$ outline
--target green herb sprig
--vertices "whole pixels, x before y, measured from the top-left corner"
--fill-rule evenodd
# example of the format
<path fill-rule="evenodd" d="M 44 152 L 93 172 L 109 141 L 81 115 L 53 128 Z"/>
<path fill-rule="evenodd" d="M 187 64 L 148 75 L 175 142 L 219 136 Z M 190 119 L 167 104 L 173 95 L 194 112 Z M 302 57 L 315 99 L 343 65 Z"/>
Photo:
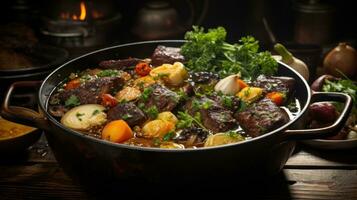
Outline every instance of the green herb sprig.
<path fill-rule="evenodd" d="M 186 112 L 179 111 L 178 114 L 179 121 L 178 122 L 176 125 L 177 128 L 187 128 L 192 127 L 193 123 L 194 123 L 200 127 L 205 130 L 207 130 L 203 124 L 202 124 L 201 120 L 201 116 L 199 112 L 196 112 L 195 116 L 192 116 L 185 111 Z"/>
<path fill-rule="evenodd" d="M 276 74 L 278 67 L 278 63 L 272 58 L 271 53 L 267 51 L 259 52 L 259 42 L 250 36 L 242 37 L 239 41 L 239 43 L 231 44 L 226 42 L 227 31 L 222 27 L 218 27 L 214 29 L 209 29 L 206 33 L 203 27 L 193 26 L 193 30 L 186 33 L 185 38 L 188 42 L 181 46 L 181 52 L 188 61 L 186 65 L 191 71 L 208 71 L 217 73 L 222 77 L 233 74 L 241 73 L 244 78 L 247 79 L 256 78 L 259 74 L 271 75 Z"/>

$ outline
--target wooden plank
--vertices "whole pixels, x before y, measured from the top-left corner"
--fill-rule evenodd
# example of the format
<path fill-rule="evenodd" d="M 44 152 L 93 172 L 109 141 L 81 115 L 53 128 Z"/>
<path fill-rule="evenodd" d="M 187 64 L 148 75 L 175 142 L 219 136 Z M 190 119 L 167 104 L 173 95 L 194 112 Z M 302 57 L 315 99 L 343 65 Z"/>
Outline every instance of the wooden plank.
<path fill-rule="evenodd" d="M 98 198 L 121 195 L 130 195 L 133 197 L 151 197 L 166 196 L 174 194 L 176 197 L 183 198 L 196 196 L 201 198 L 206 195 L 212 197 L 216 196 L 222 198 L 234 196 L 247 196 L 254 199 L 332 199 L 336 200 L 341 199 L 357 199 L 357 170 L 335 170 L 331 169 L 317 170 L 311 169 L 307 170 L 303 169 L 285 169 L 281 175 L 261 182 L 253 182 L 242 184 L 235 183 L 233 179 L 226 183 L 214 183 L 209 185 L 193 186 L 172 187 L 175 180 L 171 183 L 167 183 L 166 187 L 161 185 L 151 185 L 147 183 L 143 183 L 127 188 L 115 185 L 108 187 L 106 191 L 90 192 L 85 190 L 83 187 L 75 183 L 54 163 L 39 163 L 27 165 L 0 166 L 0 199 L 85 199 Z"/>
<path fill-rule="evenodd" d="M 332 170 L 328 169 L 318 170 L 312 170 L 288 169 L 284 171 L 286 175 L 287 179 L 294 182 L 290 187 L 291 196 L 295 199 L 357 199 L 357 170 Z"/>
<path fill-rule="evenodd" d="M 298 168 L 303 169 L 309 169 L 313 168 L 320 169 L 357 169 L 357 149 L 341 150 L 325 150 L 309 148 L 304 146 L 303 148 L 299 147 L 298 152 L 293 155 L 290 158 L 286 163 L 285 168 L 292 169 Z"/>

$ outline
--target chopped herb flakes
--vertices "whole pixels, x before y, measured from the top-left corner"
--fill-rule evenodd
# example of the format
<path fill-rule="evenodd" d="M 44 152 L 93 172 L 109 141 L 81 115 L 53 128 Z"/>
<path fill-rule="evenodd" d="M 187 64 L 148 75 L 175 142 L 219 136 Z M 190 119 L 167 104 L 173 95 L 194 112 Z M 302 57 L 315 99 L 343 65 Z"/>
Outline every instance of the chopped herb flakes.
<path fill-rule="evenodd" d="M 96 109 L 96 110 L 93 111 L 92 116 L 96 115 L 100 113 L 100 111 Z"/>
<path fill-rule="evenodd" d="M 172 131 L 168 132 L 168 133 L 164 135 L 163 140 L 164 141 L 168 141 L 172 139 L 175 135 L 176 134 Z"/>
<path fill-rule="evenodd" d="M 152 79 L 157 80 L 164 78 L 166 78 L 171 74 L 167 73 L 160 73 Z"/>
<path fill-rule="evenodd" d="M 201 107 L 202 108 L 206 110 L 210 108 L 212 106 L 212 102 L 210 101 L 207 101 L 203 102 L 203 103 Z"/>
<path fill-rule="evenodd" d="M 76 115 L 76 116 L 80 122 L 81 120 L 82 122 L 82 118 L 80 118 L 86 114 L 77 112 Z"/>
<path fill-rule="evenodd" d="M 133 117 L 134 116 L 130 114 L 126 114 L 121 117 L 123 118 L 121 119 L 126 120 Z"/>
<path fill-rule="evenodd" d="M 187 128 L 192 127 L 193 122 L 194 123 L 200 127 L 205 130 L 207 130 L 203 125 L 201 121 L 201 117 L 199 112 L 196 112 L 195 116 L 193 117 L 189 114 L 186 112 L 178 112 L 178 116 L 179 120 L 177 124 L 176 125 L 177 128 Z"/>
<path fill-rule="evenodd" d="M 115 77 L 119 75 L 119 71 L 114 69 L 108 69 L 100 71 L 97 75 L 99 77 Z"/>
<path fill-rule="evenodd" d="M 144 110 L 144 111 L 148 116 L 148 117 L 152 119 L 156 119 L 159 113 L 159 112 L 156 106 L 152 106 L 149 108 Z"/>
<path fill-rule="evenodd" d="M 244 138 L 241 136 L 242 135 L 238 133 L 233 131 L 230 131 L 226 132 L 227 135 L 233 138 L 237 139 Z"/>
<path fill-rule="evenodd" d="M 78 97 L 74 95 L 71 95 L 65 102 L 65 106 L 68 107 L 72 107 L 80 105 L 80 102 Z"/>
<path fill-rule="evenodd" d="M 223 106 L 230 108 L 234 107 L 233 106 L 233 102 L 232 97 L 230 97 L 225 95 L 223 96 L 222 97 L 222 102 Z"/>
<path fill-rule="evenodd" d="M 150 88 L 145 88 L 141 95 L 141 99 L 146 102 L 149 98 L 152 92 L 153 92 L 153 88 L 149 87 Z"/>

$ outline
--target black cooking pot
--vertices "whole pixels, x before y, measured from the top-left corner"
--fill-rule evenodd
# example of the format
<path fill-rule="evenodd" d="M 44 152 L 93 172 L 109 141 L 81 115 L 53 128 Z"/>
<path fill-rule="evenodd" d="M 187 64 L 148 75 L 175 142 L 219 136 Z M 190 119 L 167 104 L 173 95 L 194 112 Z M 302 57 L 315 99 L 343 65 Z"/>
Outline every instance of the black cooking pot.
<path fill-rule="evenodd" d="M 127 180 L 142 180 L 161 181 L 168 180 L 173 181 L 202 180 L 207 179 L 239 177 L 236 181 L 261 176 L 273 175 L 280 171 L 295 148 L 295 140 L 317 138 L 329 135 L 342 127 L 351 109 L 351 99 L 348 95 L 340 93 L 316 93 L 312 94 L 307 82 L 289 66 L 279 63 L 278 75 L 293 77 L 296 81 L 296 95 L 301 105 L 301 111 L 293 120 L 281 127 L 264 135 L 242 142 L 215 147 L 192 149 L 169 149 L 149 148 L 113 143 L 87 136 L 65 127 L 48 113 L 48 103 L 49 97 L 58 84 L 72 72 L 82 70 L 96 65 L 103 60 L 133 57 L 144 58 L 150 56 L 157 45 L 176 46 L 182 45 L 183 41 L 152 41 L 120 45 L 96 51 L 85 55 L 68 62 L 55 70 L 41 84 L 34 82 L 19 82 L 12 85 L 8 91 L 3 105 L 2 116 L 8 119 L 38 127 L 44 130 L 50 146 L 58 162 L 69 175 L 87 183 L 96 183 Z M 344 102 L 344 108 L 338 120 L 331 126 L 319 129 L 295 130 L 303 127 L 307 108 L 312 101 L 335 101 Z M 9 105 L 11 93 L 15 87 L 33 87 L 40 84 L 41 86 L 38 93 L 40 113 L 25 108 L 13 110 Z"/>

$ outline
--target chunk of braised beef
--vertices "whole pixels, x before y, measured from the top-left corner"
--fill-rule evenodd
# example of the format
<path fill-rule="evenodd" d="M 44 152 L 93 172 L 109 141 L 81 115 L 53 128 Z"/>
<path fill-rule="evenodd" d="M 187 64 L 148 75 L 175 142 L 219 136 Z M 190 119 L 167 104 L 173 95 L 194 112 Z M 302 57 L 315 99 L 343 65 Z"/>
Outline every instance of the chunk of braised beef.
<path fill-rule="evenodd" d="M 154 84 L 147 88 L 150 92 L 146 98 L 140 98 L 139 104 L 144 104 L 146 109 L 155 106 L 158 110 L 160 112 L 173 110 L 179 102 L 180 98 L 178 94 L 172 91 L 166 87 L 162 85 L 158 84 Z"/>
<path fill-rule="evenodd" d="M 231 110 L 225 108 L 215 101 L 206 97 L 201 97 L 199 98 L 193 98 L 187 102 L 184 108 L 188 111 L 190 115 L 195 116 L 197 111 L 200 113 L 202 124 L 208 129 L 216 133 L 221 132 L 227 131 L 237 126 L 237 122 L 234 118 Z"/>
<path fill-rule="evenodd" d="M 256 80 L 252 82 L 252 86 L 263 88 L 263 89 L 265 93 L 272 92 L 281 92 L 285 94 L 289 97 L 293 91 L 295 86 L 295 79 L 294 79 L 290 77 L 277 77 L 261 75 L 259 76 L 258 76 Z"/>
<path fill-rule="evenodd" d="M 187 96 L 188 97 L 194 95 L 194 92 L 193 87 L 191 83 L 186 83 L 181 87 L 182 89 L 183 94 Z"/>
<path fill-rule="evenodd" d="M 182 54 L 180 52 L 180 48 L 172 47 L 168 47 L 161 45 L 159 45 L 154 51 L 153 55 L 151 57 L 151 64 L 155 66 L 159 66 L 163 64 L 172 64 L 175 62 L 184 62 L 184 58 Z"/>
<path fill-rule="evenodd" d="M 236 113 L 235 116 L 240 125 L 245 132 L 252 137 L 256 137 L 264 134 L 278 128 L 283 125 L 289 121 L 289 117 L 287 113 L 269 99 L 265 98 L 251 105 L 241 112 Z"/>
<path fill-rule="evenodd" d="M 67 109 L 64 105 L 53 105 L 49 104 L 48 110 L 50 114 L 56 117 L 61 117 L 68 111 L 68 107 Z"/>
<path fill-rule="evenodd" d="M 106 69 L 111 69 L 124 70 L 128 68 L 129 67 L 134 66 L 143 60 L 136 58 L 127 58 L 127 59 L 109 60 L 102 61 L 99 63 L 99 67 Z"/>
<path fill-rule="evenodd" d="M 173 139 L 176 143 L 180 143 L 185 145 L 186 147 L 197 146 L 203 146 L 204 143 L 209 134 L 209 132 L 201 128 L 195 127 L 188 127 L 190 128 L 186 128 L 179 132 Z"/>
<path fill-rule="evenodd" d="M 195 94 L 209 94 L 213 92 L 214 92 L 214 87 L 219 80 L 219 78 L 217 74 L 209 72 L 197 72 L 190 74 L 189 82 L 192 84 L 193 90 Z"/>
<path fill-rule="evenodd" d="M 218 103 L 222 106 L 233 111 L 234 111 L 238 110 L 240 105 L 240 101 L 238 97 L 235 96 L 225 95 L 212 94 L 207 97 Z"/>
<path fill-rule="evenodd" d="M 190 78 L 193 82 L 198 83 L 208 83 L 214 80 L 218 81 L 219 79 L 219 78 L 218 74 L 211 72 L 195 72 L 190 74 Z"/>
<path fill-rule="evenodd" d="M 135 103 L 129 102 L 125 102 L 127 103 L 121 103 L 110 109 L 109 110 L 107 114 L 108 121 L 118 120 L 120 119 L 124 120 L 131 126 L 140 125 L 145 122 L 147 118 L 146 117 L 143 111 L 134 104 Z"/>
<path fill-rule="evenodd" d="M 57 97 L 61 103 L 63 103 L 73 95 L 77 97 L 79 101 L 80 104 L 101 104 L 102 99 L 101 98 L 102 94 L 109 93 L 110 93 L 115 90 L 119 90 L 123 86 L 124 82 L 123 78 L 119 77 L 100 77 L 102 78 L 97 78 L 83 83 L 78 87 L 73 89 L 65 90 L 59 92 Z"/>

